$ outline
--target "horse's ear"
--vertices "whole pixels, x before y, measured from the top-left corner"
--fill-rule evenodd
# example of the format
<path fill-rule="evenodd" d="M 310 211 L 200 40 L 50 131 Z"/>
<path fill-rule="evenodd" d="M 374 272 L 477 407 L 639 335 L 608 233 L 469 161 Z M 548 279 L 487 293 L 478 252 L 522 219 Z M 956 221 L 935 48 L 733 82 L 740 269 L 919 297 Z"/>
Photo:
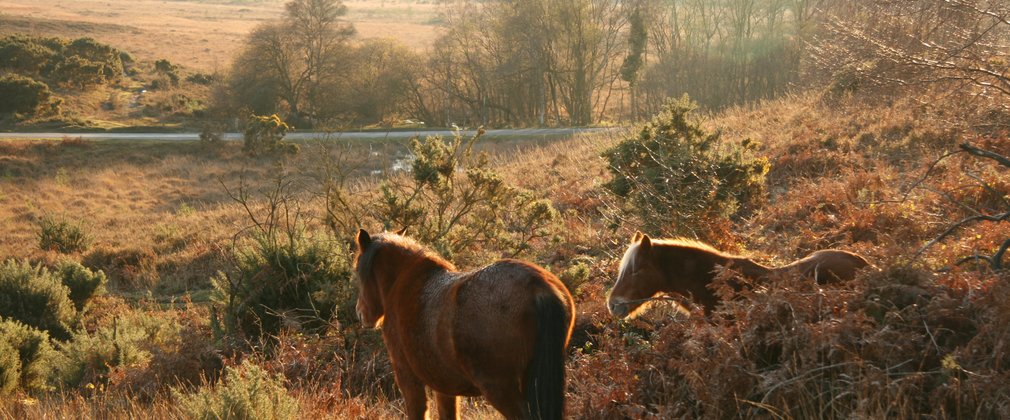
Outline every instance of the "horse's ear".
<path fill-rule="evenodd" d="M 643 234 L 641 231 L 637 231 L 637 229 L 633 236 L 632 241 L 633 242 L 637 242 L 642 238 Z"/>
<path fill-rule="evenodd" d="M 649 236 L 645 234 L 642 234 L 639 240 L 639 249 L 643 252 L 648 252 L 651 248 L 652 242 Z"/>
<path fill-rule="evenodd" d="M 359 229 L 356 239 L 358 248 L 362 250 L 368 246 L 371 242 L 371 238 L 367 231 L 363 229 Z"/>
<path fill-rule="evenodd" d="M 401 235 L 401 236 L 405 235 L 406 231 L 407 231 L 407 227 L 403 227 L 403 228 L 397 231 L 396 232 L 397 235 Z"/>

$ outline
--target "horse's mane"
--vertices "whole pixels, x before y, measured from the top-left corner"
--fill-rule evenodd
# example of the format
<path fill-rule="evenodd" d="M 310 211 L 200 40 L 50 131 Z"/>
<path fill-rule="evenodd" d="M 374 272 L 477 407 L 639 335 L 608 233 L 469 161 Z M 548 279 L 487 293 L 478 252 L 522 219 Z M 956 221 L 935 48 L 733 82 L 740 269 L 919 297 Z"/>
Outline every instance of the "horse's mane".
<path fill-rule="evenodd" d="M 372 272 L 374 264 L 374 258 L 376 253 L 381 249 L 389 247 L 394 247 L 406 253 L 431 262 L 436 265 L 449 271 L 454 271 L 455 267 L 449 262 L 433 251 L 425 247 L 414 240 L 405 236 L 384 232 L 371 236 L 372 243 L 359 258 L 358 269 L 358 274 Z"/>
<path fill-rule="evenodd" d="M 706 243 L 694 239 L 679 237 L 674 238 L 658 239 L 651 239 L 653 246 L 661 246 L 681 248 L 692 248 L 728 257 L 734 257 L 736 256 L 721 251 Z"/>

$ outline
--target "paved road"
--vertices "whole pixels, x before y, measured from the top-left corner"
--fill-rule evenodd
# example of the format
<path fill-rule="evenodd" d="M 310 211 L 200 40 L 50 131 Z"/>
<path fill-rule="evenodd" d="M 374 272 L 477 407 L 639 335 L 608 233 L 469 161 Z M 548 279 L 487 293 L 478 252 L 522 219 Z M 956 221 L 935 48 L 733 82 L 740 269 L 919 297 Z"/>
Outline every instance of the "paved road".
<path fill-rule="evenodd" d="M 8 133 L 0 132 L 0 139 L 60 139 L 66 137 L 94 140 L 162 140 L 192 141 L 199 139 L 199 133 L 42 133 Z M 289 132 L 285 138 L 291 140 L 328 139 L 408 139 L 415 136 L 436 135 L 450 136 L 455 132 L 447 130 L 432 130 L 434 131 L 344 132 L 325 133 L 319 132 Z M 614 128 L 549 128 L 547 129 L 510 129 L 488 130 L 483 137 L 521 137 L 562 136 L 583 133 L 606 132 Z M 226 133 L 223 137 L 227 140 L 241 140 L 241 133 Z M 475 134 L 476 130 L 463 130 L 462 135 L 469 136 Z"/>

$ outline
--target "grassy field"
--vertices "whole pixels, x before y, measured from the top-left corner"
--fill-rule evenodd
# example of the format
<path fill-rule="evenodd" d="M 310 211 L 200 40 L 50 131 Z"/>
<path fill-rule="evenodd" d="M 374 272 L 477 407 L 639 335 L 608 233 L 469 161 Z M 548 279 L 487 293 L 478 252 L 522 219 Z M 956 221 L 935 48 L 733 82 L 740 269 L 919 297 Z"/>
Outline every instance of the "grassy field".
<path fill-rule="evenodd" d="M 90 0 L 66 2 L 62 1 L 6 0 L 0 2 L 0 34 L 15 33 L 68 37 L 91 37 L 130 53 L 140 60 L 153 61 L 164 58 L 192 70 L 212 73 L 226 70 L 252 28 L 261 23 L 278 18 L 283 14 L 284 0 L 238 1 L 178 0 L 172 1 L 139 0 Z M 438 4 L 390 0 L 347 1 L 348 11 L 347 20 L 355 25 L 361 38 L 394 38 L 413 48 L 421 50 L 430 46 L 438 34 Z M 394 23 L 397 29 L 392 32 L 387 28 Z"/>
<path fill-rule="evenodd" d="M 973 223 L 913 259 L 917 250 L 957 220 L 976 212 L 1006 211 L 1010 188 L 1004 168 L 962 154 L 943 161 L 925 177 L 932 162 L 964 141 L 1010 155 L 1005 133 L 984 133 L 951 122 L 942 109 L 924 109 L 912 100 L 880 106 L 860 101 L 804 95 L 724 112 L 707 119 L 706 128 L 722 130 L 727 141 L 757 140 L 757 154 L 771 162 L 765 202 L 755 214 L 729 222 L 714 244 L 771 263 L 785 263 L 818 248 L 842 248 L 863 254 L 877 267 L 850 284 L 819 289 L 796 279 L 780 279 L 740 295 L 707 320 L 696 310 L 689 318 L 658 304 L 635 321 L 617 322 L 606 311 L 604 300 L 629 236 L 643 224 L 601 187 L 611 177 L 600 154 L 628 133 L 585 136 L 535 143 L 518 140 L 478 142 L 493 155 L 490 166 L 511 184 L 547 198 L 560 214 L 559 231 L 535 242 L 527 257 L 561 275 L 581 263 L 589 274 L 575 290 L 580 320 L 569 357 L 568 411 L 573 418 L 669 417 L 911 417 L 932 412 L 951 417 L 984 418 L 1007 412 L 1004 340 L 1010 313 L 999 297 L 1006 291 L 1007 275 L 968 264 L 940 273 L 960 258 L 974 254 L 990 255 L 1010 233 L 1008 223 Z M 244 209 L 225 192 L 245 181 L 252 191 L 267 190 L 279 172 L 297 181 L 303 194 L 309 229 L 349 253 L 348 238 L 333 237 L 324 227 L 318 175 L 327 161 L 345 169 L 349 185 L 363 203 L 376 198 L 378 182 L 407 151 L 403 142 L 304 143 L 297 157 L 249 158 L 233 143 L 217 149 L 187 142 L 85 142 L 68 139 L 56 142 L 0 142 L 0 256 L 50 262 L 69 257 L 109 273 L 109 292 L 85 318 L 90 334 L 115 320 L 152 313 L 188 333 L 190 341 L 168 334 L 146 351 L 155 356 L 95 378 L 101 393 L 85 387 L 44 394 L 22 394 L 0 403 L 1 416 L 180 417 L 185 413 L 169 388 L 184 380 L 166 373 L 192 376 L 207 372 L 184 362 L 208 351 L 228 367 L 247 359 L 278 375 L 303 417 L 396 418 L 403 413 L 375 333 L 344 324 L 326 336 L 283 335 L 277 352 L 236 353 L 214 340 L 207 301 L 210 276 L 231 266 L 230 246 L 250 223 Z M 48 215 L 82 222 L 94 241 L 87 250 L 65 256 L 38 248 L 37 221 Z M 494 418 L 497 414 L 477 399 L 464 404 L 464 418 Z M 485 250 L 482 258 L 494 259 L 496 250 Z"/>

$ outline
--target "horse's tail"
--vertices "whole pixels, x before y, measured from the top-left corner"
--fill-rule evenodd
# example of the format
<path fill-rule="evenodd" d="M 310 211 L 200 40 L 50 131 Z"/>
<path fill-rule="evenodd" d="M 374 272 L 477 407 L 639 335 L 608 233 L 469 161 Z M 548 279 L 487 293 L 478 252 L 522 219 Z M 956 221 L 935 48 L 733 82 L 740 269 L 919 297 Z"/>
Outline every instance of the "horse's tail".
<path fill-rule="evenodd" d="M 562 418 L 564 406 L 565 370 L 565 348 L 570 330 L 573 313 L 569 313 L 564 300 L 553 294 L 545 294 L 536 298 L 535 305 L 537 330 L 532 361 L 526 374 L 525 394 L 530 418 L 536 420 L 553 420 Z"/>

